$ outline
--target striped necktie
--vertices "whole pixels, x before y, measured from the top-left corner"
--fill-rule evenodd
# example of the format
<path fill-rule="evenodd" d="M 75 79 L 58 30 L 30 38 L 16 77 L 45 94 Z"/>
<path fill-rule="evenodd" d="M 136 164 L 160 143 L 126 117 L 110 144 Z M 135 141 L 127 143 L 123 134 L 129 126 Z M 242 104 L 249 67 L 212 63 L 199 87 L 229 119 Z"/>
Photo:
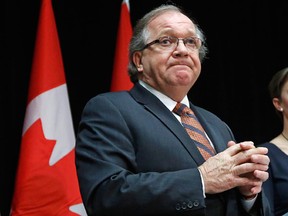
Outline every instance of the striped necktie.
<path fill-rule="evenodd" d="M 186 130 L 189 135 L 195 142 L 198 149 L 202 155 L 205 160 L 214 155 L 215 155 L 215 151 L 208 140 L 202 127 L 200 123 L 194 114 L 194 112 L 184 104 L 178 103 L 177 104 L 173 110 L 173 112 L 174 112 L 181 117 L 181 121 L 183 126 Z"/>

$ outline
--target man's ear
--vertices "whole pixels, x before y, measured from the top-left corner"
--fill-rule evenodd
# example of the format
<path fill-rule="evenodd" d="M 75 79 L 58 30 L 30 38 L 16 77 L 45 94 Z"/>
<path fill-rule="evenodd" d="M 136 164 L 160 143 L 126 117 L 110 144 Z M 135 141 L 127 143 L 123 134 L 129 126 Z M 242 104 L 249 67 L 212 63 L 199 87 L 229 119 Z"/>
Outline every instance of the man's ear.
<path fill-rule="evenodd" d="M 142 54 L 140 51 L 136 51 L 133 55 L 133 61 L 135 65 L 137 68 L 138 72 L 142 72 L 143 70 L 143 66 L 141 62 Z"/>

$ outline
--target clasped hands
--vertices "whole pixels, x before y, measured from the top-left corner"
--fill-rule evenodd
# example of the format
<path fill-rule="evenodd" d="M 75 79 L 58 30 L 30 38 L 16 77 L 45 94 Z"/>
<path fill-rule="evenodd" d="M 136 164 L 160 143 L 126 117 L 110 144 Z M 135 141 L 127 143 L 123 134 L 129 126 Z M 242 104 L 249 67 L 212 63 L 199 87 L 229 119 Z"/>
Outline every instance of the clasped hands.
<path fill-rule="evenodd" d="M 236 144 L 234 141 L 228 141 L 228 148 L 222 152 L 221 152 L 205 161 L 202 165 L 198 167 L 203 177 L 205 188 L 205 193 L 210 194 L 218 193 L 237 187 L 240 193 L 245 197 L 250 197 L 259 193 L 262 189 L 262 183 L 268 179 L 269 175 L 267 171 L 270 160 L 266 154 L 268 153 L 268 149 L 264 147 L 255 147 L 254 143 L 250 141 L 241 142 Z"/>

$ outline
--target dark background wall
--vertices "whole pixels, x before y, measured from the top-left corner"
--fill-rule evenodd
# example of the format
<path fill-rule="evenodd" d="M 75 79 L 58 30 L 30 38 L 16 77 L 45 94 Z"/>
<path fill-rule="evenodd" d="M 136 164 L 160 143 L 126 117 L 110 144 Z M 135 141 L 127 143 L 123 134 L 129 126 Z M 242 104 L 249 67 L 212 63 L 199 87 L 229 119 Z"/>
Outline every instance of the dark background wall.
<path fill-rule="evenodd" d="M 262 1 L 231 0 L 227 1 L 199 1 L 173 0 L 177 5 L 181 6 L 192 15 L 206 34 L 209 51 L 208 59 L 204 60 L 201 77 L 188 95 L 195 104 L 202 106 L 215 113 L 229 124 L 239 141 L 252 140 L 257 144 L 268 140 L 277 135 L 281 130 L 280 122 L 276 116 L 267 91 L 268 82 L 276 71 L 288 65 L 287 53 L 288 47 L 288 5 L 286 0 Z M 76 131 L 82 110 L 86 102 L 93 96 L 102 92 L 109 91 L 113 64 L 114 52 L 121 0 L 94 1 L 52 0 L 63 58 L 74 126 Z M 1 3 L 1 8 L 4 33 L 1 33 L 1 87 L 1 144 L 0 204 L 2 216 L 8 215 L 13 193 L 14 180 L 17 167 L 22 128 L 26 106 L 31 66 L 40 4 L 40 0 L 7 0 Z M 145 13 L 154 7 L 167 1 L 155 0 L 130 0 L 132 26 Z"/>

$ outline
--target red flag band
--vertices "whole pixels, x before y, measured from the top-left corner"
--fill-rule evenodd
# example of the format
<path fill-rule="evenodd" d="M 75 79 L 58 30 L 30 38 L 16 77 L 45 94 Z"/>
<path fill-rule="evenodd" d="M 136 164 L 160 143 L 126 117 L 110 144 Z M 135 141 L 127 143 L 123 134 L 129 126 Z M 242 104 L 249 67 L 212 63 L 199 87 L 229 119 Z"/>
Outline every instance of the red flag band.
<path fill-rule="evenodd" d="M 127 69 L 129 56 L 128 58 L 128 48 L 130 40 L 132 36 L 132 29 L 130 17 L 129 6 L 129 0 L 123 0 L 121 7 L 121 10 L 119 23 L 117 37 L 115 53 L 114 62 L 114 66 L 112 75 L 111 90 L 111 91 L 128 90 L 133 86 L 133 84 L 130 80 Z"/>
<path fill-rule="evenodd" d="M 51 0 L 42 0 L 35 46 L 30 82 L 29 91 L 22 136 L 18 167 L 11 210 L 11 216 L 18 216 L 23 215 L 28 216 L 51 215 L 68 216 L 87 215 L 81 199 L 75 165 L 75 137 L 72 120 L 61 52 L 55 20 Z"/>

